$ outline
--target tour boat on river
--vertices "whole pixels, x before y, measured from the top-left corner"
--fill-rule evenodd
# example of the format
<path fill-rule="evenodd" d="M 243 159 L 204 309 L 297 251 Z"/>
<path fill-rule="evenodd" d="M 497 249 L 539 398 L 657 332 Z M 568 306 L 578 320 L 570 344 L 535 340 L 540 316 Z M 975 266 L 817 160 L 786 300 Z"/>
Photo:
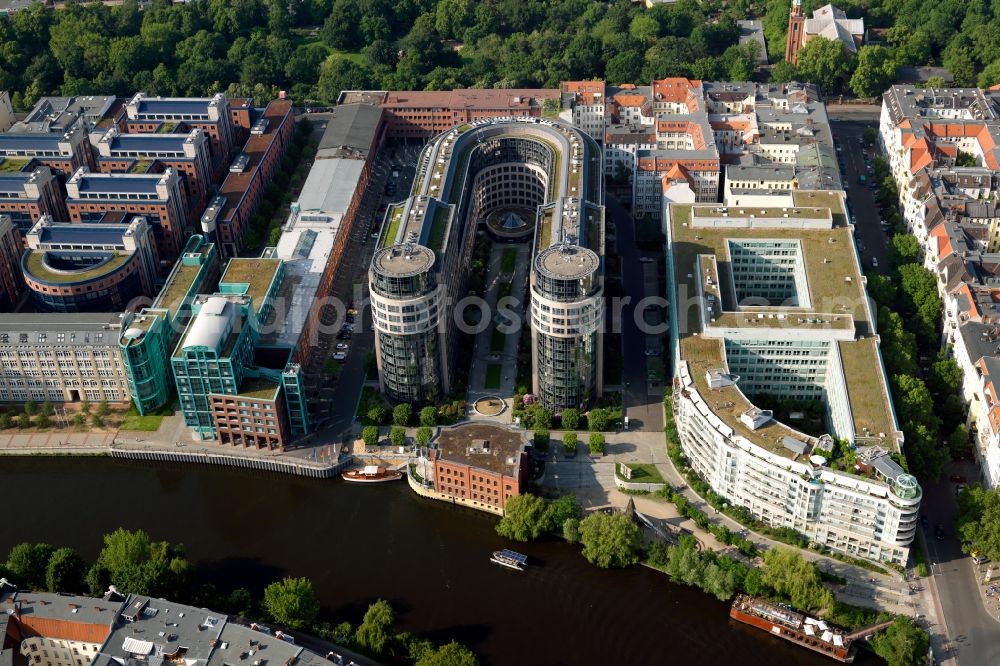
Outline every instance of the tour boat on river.
<path fill-rule="evenodd" d="M 493 552 L 491 559 L 492 562 L 515 570 L 522 571 L 527 563 L 527 556 L 512 550 L 504 549 L 502 550 Z"/>
<path fill-rule="evenodd" d="M 342 478 L 346 481 L 361 483 L 378 483 L 398 480 L 403 478 L 403 472 L 392 470 L 387 470 L 385 467 L 373 465 L 367 465 L 360 469 L 347 471 L 341 474 Z"/>

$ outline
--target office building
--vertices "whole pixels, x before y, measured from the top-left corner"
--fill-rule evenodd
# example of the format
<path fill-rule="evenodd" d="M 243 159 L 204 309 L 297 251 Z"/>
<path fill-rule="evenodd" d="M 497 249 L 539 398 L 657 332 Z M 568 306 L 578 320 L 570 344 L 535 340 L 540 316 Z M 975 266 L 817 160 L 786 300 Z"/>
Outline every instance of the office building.
<path fill-rule="evenodd" d="M 11 173 L 0 173 L 0 214 L 8 215 L 16 228 L 24 234 L 45 214 L 55 219 L 69 219 L 59 187 L 51 169 L 44 166 L 40 166 L 31 171 L 23 171 Z"/>
<path fill-rule="evenodd" d="M 606 113 L 606 87 L 604 81 L 595 80 L 593 81 L 570 81 L 561 83 L 560 114 L 560 119 L 577 127 L 586 132 L 597 141 L 604 141 L 605 127 L 608 119 Z"/>
<path fill-rule="evenodd" d="M 715 205 L 672 204 L 667 207 L 668 281 L 675 374 L 672 402 L 681 446 L 691 465 L 718 495 L 774 528 L 792 528 L 820 545 L 853 556 L 903 565 L 917 528 L 921 489 L 896 461 L 904 440 L 896 421 L 859 260 L 841 191 L 794 191 L 792 206 L 740 208 Z M 821 402 L 825 409 L 825 421 L 808 426 L 803 420 L 780 421 L 769 407 L 768 399 Z M 835 439 L 855 450 L 857 465 L 851 465 L 835 452 Z"/>
<path fill-rule="evenodd" d="M 559 110 L 560 91 L 556 89 L 458 89 L 446 91 L 392 91 L 378 94 L 379 102 L 386 112 L 387 134 L 390 138 L 408 138 L 427 139 L 460 125 L 489 119 L 519 117 L 542 117 L 543 112 L 555 117 Z M 346 90 L 342 95 L 342 101 L 349 102 L 360 95 L 364 100 L 373 96 Z"/>
<path fill-rule="evenodd" d="M 136 408 L 141 415 L 150 413 L 168 404 L 175 389 L 175 382 L 170 361 L 171 355 L 191 316 L 191 304 L 197 294 L 215 290 L 219 269 L 216 248 L 201 236 L 196 235 L 189 238 L 186 246 L 159 293 L 151 305 L 138 312 L 125 312 L 119 343 L 128 378 L 130 391 Z"/>
<path fill-rule="evenodd" d="M 604 217 L 600 146 L 587 134 L 560 123 L 528 117 L 519 119 L 487 120 L 457 127 L 437 137 L 423 151 L 411 197 L 388 209 L 368 275 L 381 389 L 394 399 L 414 403 L 429 402 L 448 394 L 452 387 L 457 330 L 452 303 L 463 295 L 478 220 L 512 206 L 538 211 L 530 275 L 533 391 L 545 406 L 554 410 L 585 405 L 601 394 L 602 365 Z"/>
<path fill-rule="evenodd" d="M 186 206 L 177 173 L 170 169 L 161 174 L 115 174 L 94 173 L 81 168 L 66 183 L 66 204 L 69 220 L 73 222 L 96 223 L 119 223 L 126 216 L 143 216 L 153 230 L 161 263 L 161 273 L 167 273 L 184 245 L 186 236 L 185 211 Z"/>
<path fill-rule="evenodd" d="M 121 322 L 120 315 L 115 313 L 41 313 L 37 314 L 3 314 L 0 322 L 0 403 L 33 401 L 74 402 L 85 400 L 95 403 L 105 400 L 112 403 L 123 403 L 129 400 L 128 383 L 117 343 Z"/>
<path fill-rule="evenodd" d="M 88 133 L 100 127 L 110 127 L 116 114 L 120 109 L 120 103 L 115 96 L 76 96 L 74 97 L 41 97 L 24 120 L 14 123 L 10 130 L 14 132 L 39 133 L 67 133 L 79 125 Z"/>
<path fill-rule="evenodd" d="M 26 248 L 21 263 L 24 279 L 36 311 L 43 312 L 119 312 L 129 309 L 143 297 L 150 298 L 155 294 L 159 264 L 151 228 L 143 217 L 135 217 L 128 225 L 57 223 L 43 216 L 26 235 Z"/>
<path fill-rule="evenodd" d="M 230 258 L 242 253 L 245 248 L 245 235 L 251 218 L 256 214 L 266 188 L 279 168 L 294 132 L 294 118 L 291 112 L 291 102 L 284 100 L 273 100 L 250 129 L 250 136 L 242 151 L 230 165 L 228 174 L 219 189 L 218 196 L 225 202 L 221 208 L 202 218 L 202 230 L 208 237 L 217 239 L 222 258 Z"/>
<path fill-rule="evenodd" d="M 25 285 L 20 268 L 23 249 L 22 240 L 18 229 L 13 223 L 9 215 L 0 214 L 0 313 L 12 312 L 20 305 L 25 291 Z"/>
<path fill-rule="evenodd" d="M 38 166 L 46 166 L 59 175 L 68 177 L 82 167 L 94 167 L 94 162 L 88 135 L 81 126 L 75 126 L 62 133 L 35 133 L 13 132 L 0 133 L 0 155 L 3 159 L 2 165 L 5 172 L 32 170 Z"/>
<path fill-rule="evenodd" d="M 97 142 L 97 169 L 103 173 L 161 173 L 168 169 L 176 171 L 185 195 L 187 224 L 193 227 L 206 206 L 208 191 L 211 185 L 211 159 L 206 135 L 199 129 L 193 129 L 187 134 L 125 134 L 112 127 Z"/>
<path fill-rule="evenodd" d="M 441 430 L 436 442 L 436 448 L 429 450 L 432 457 L 435 488 L 441 499 L 502 516 L 507 502 L 510 498 L 521 494 L 527 483 L 528 457 L 524 433 L 496 425 L 468 424 Z"/>
<path fill-rule="evenodd" d="M 124 115 L 119 118 L 118 124 L 130 133 L 180 132 L 187 135 L 192 129 L 201 129 L 208 138 L 211 157 L 213 180 L 221 180 L 238 146 L 237 130 L 233 119 L 243 114 L 231 112 L 230 104 L 224 94 L 218 93 L 210 98 L 176 98 L 150 97 L 141 92 L 135 94 L 125 105 Z"/>
<path fill-rule="evenodd" d="M 294 349 L 279 342 L 263 343 L 261 337 L 279 325 L 274 322 L 274 302 L 286 277 L 283 262 L 275 256 L 274 248 L 268 248 L 259 259 L 230 259 L 220 281 L 218 293 L 198 295 L 192 303 L 192 316 L 170 359 L 185 422 L 198 440 L 217 439 L 221 444 L 281 450 L 290 437 L 300 436 L 308 432 L 309 423 L 300 365 L 294 360 Z"/>

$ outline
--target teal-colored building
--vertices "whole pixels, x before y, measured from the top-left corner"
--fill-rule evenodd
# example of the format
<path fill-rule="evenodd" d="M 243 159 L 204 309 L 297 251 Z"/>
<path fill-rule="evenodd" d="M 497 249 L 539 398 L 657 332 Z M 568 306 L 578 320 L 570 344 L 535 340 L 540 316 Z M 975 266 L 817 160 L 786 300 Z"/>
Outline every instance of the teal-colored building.
<path fill-rule="evenodd" d="M 294 348 L 285 346 L 261 345 L 261 334 L 272 315 L 275 300 L 284 283 L 285 273 L 284 263 L 270 247 L 257 259 L 235 258 L 229 261 L 214 294 L 196 296 L 188 325 L 170 358 L 179 401 L 186 425 L 202 440 L 218 439 L 224 443 L 281 449 L 285 443 L 284 431 L 293 437 L 308 433 L 308 418 L 300 368 L 293 358 Z M 266 400 L 260 388 L 264 384 L 281 388 L 279 392 L 269 391 Z"/>
<path fill-rule="evenodd" d="M 136 313 L 126 313 L 119 342 L 131 394 L 137 411 L 143 415 L 149 414 L 167 405 L 174 391 L 175 384 L 170 361 L 171 352 L 191 317 L 194 297 L 200 292 L 213 288 L 218 275 L 218 259 L 215 245 L 207 242 L 203 236 L 196 235 L 189 238 L 182 253 L 152 305 Z"/>

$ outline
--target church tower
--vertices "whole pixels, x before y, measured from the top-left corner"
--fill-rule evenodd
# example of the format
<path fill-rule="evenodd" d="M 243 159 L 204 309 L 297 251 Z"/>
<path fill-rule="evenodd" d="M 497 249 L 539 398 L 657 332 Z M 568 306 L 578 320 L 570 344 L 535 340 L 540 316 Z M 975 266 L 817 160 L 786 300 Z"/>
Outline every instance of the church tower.
<path fill-rule="evenodd" d="M 797 54 L 804 42 L 805 38 L 805 17 L 803 11 L 801 0 L 792 0 L 792 5 L 790 11 L 786 39 L 786 43 L 785 60 L 797 66 Z"/>

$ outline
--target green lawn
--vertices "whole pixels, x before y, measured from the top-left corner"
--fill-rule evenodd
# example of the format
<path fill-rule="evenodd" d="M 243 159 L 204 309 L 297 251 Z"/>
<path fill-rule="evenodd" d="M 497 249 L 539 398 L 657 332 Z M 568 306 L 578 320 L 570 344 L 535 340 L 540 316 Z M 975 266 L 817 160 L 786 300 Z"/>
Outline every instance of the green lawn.
<path fill-rule="evenodd" d="M 498 328 L 494 328 L 491 335 L 490 348 L 490 352 L 503 352 L 506 345 L 506 334 L 502 333 Z"/>
<path fill-rule="evenodd" d="M 141 416 L 137 415 L 131 415 L 125 417 L 119 428 L 120 430 L 154 432 L 158 431 L 164 417 L 162 415 L 158 416 L 154 415 Z"/>
<path fill-rule="evenodd" d="M 515 269 L 517 256 L 517 250 L 514 248 L 506 248 L 502 250 L 501 263 L 501 272 L 507 274 L 513 274 Z"/>
<path fill-rule="evenodd" d="M 502 366 L 498 364 L 489 364 L 486 369 L 486 372 L 484 384 L 484 389 L 499 389 L 501 380 Z"/>
<path fill-rule="evenodd" d="M 632 470 L 631 479 L 627 479 L 621 476 L 620 472 L 616 468 L 616 474 L 624 480 L 639 483 L 664 483 L 664 479 L 654 465 L 650 463 L 632 463 L 626 465 Z"/>

